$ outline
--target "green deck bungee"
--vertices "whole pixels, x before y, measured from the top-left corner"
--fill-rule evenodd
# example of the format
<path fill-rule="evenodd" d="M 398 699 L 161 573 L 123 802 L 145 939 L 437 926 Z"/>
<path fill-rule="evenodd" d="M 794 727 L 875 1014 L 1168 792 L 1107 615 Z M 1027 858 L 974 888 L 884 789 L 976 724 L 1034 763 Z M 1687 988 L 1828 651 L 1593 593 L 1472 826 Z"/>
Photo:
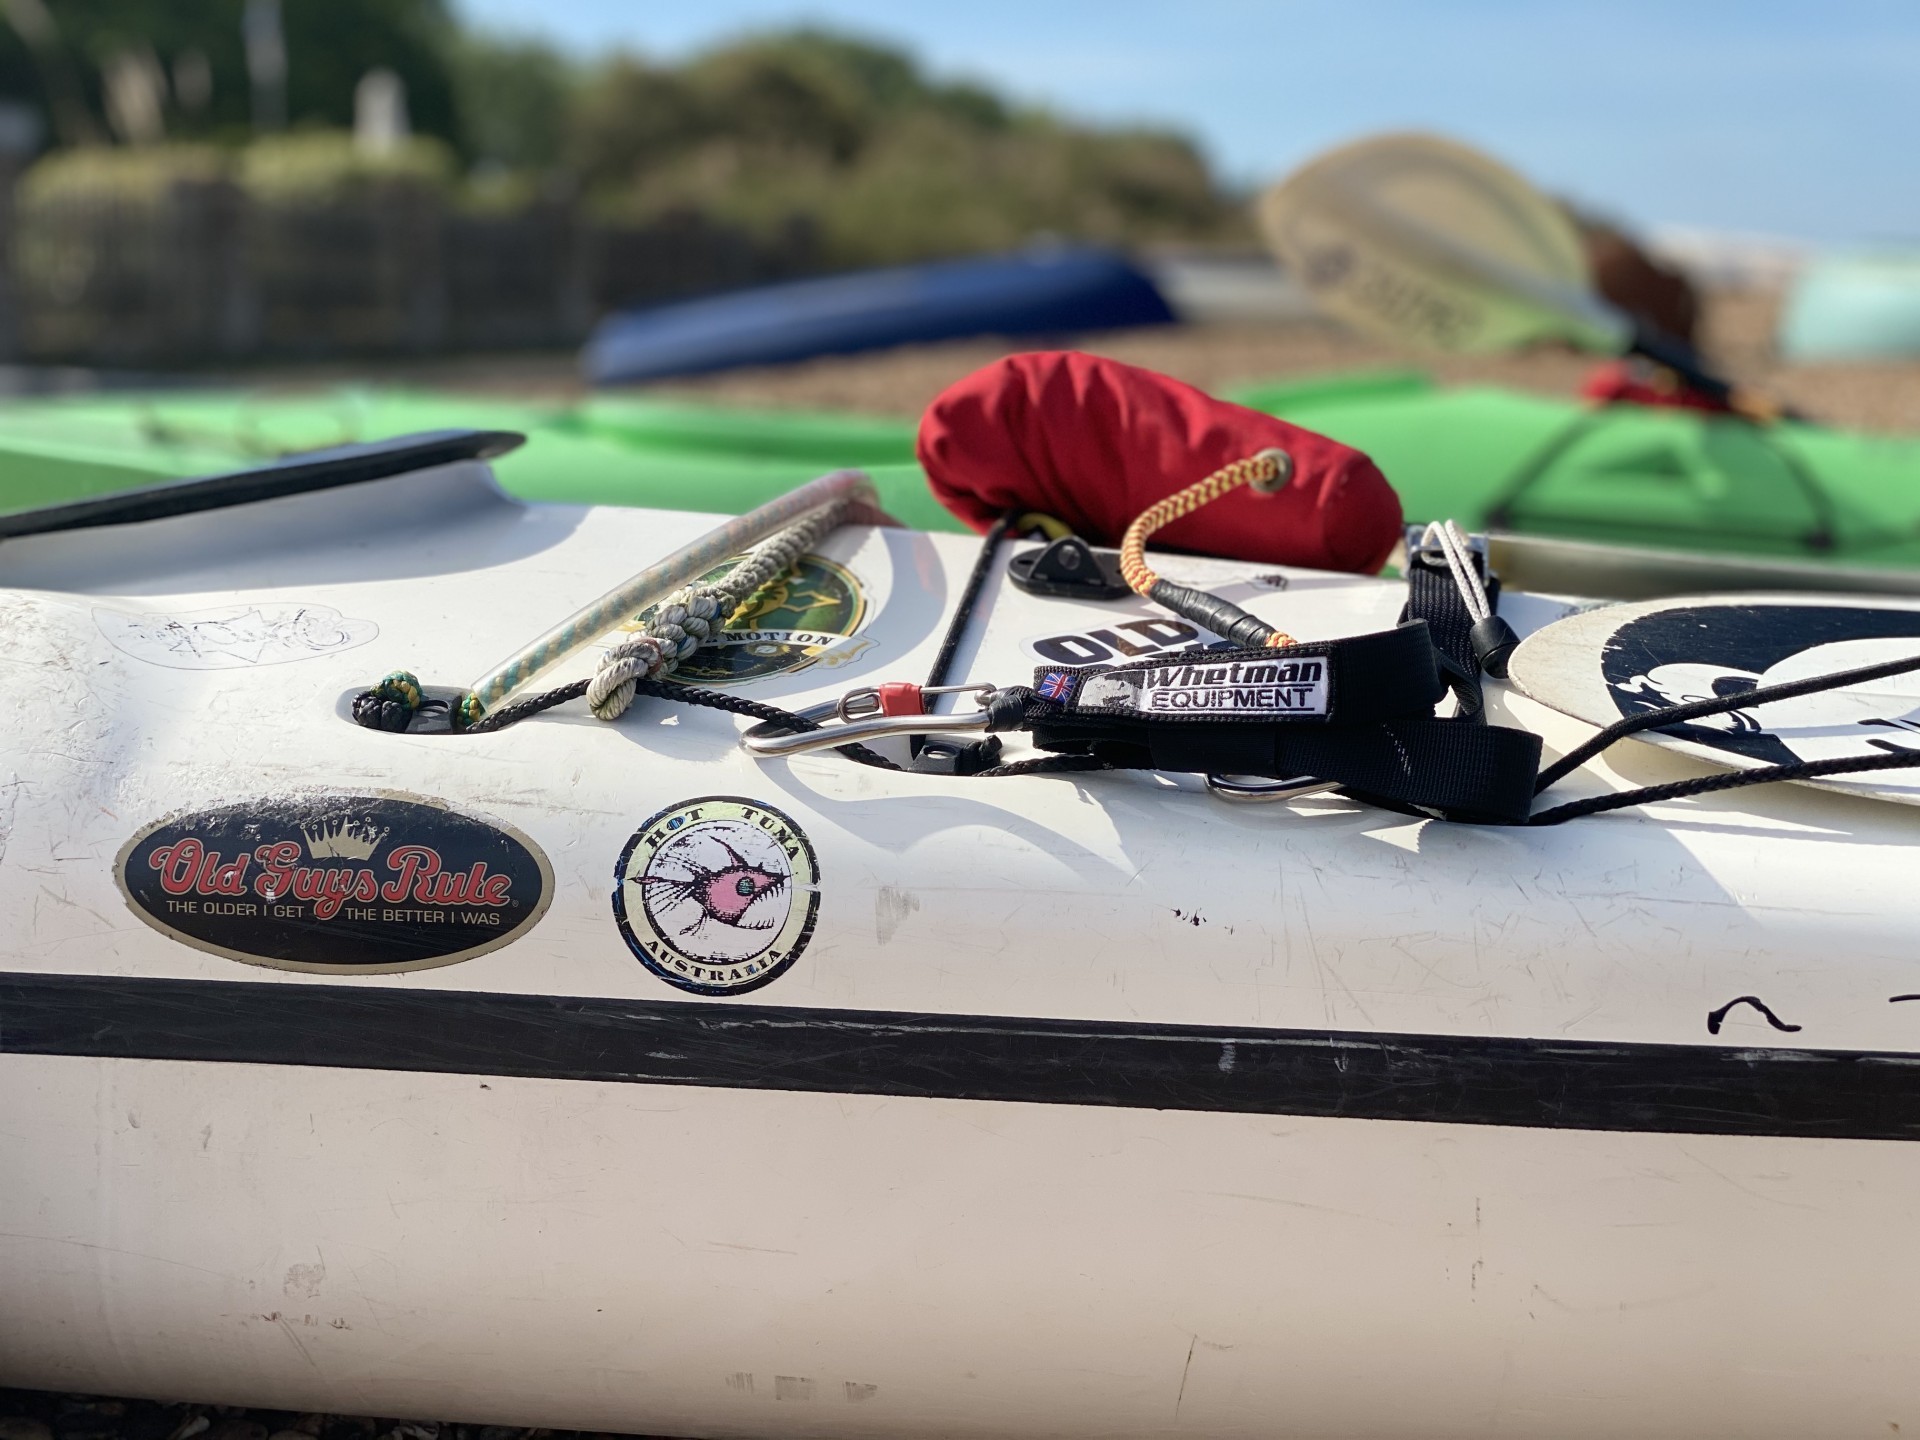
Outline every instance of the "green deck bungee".
<path fill-rule="evenodd" d="M 1574 401 L 1483 386 L 1441 388 L 1419 372 L 1391 371 L 1241 387 L 1229 397 L 1331 436 L 1371 454 L 1400 493 L 1409 521 L 1444 517 L 1529 534 L 1874 566 L 1920 566 L 1920 438 L 1872 436 L 1794 423 L 1763 431 L 1738 420 L 1620 406 L 1593 409 Z M 522 498 L 569 503 L 631 504 L 738 514 L 839 465 L 868 469 L 887 508 L 910 526 L 950 531 L 962 528 L 932 498 L 914 458 L 912 420 L 734 409 L 670 399 L 601 396 L 567 406 L 398 389 L 347 389 L 301 396 L 194 390 L 11 401 L 0 408 L 0 513 L 187 476 L 239 469 L 288 452 L 424 430 L 477 427 L 523 430 L 531 443 L 494 463 L 505 487 Z"/>

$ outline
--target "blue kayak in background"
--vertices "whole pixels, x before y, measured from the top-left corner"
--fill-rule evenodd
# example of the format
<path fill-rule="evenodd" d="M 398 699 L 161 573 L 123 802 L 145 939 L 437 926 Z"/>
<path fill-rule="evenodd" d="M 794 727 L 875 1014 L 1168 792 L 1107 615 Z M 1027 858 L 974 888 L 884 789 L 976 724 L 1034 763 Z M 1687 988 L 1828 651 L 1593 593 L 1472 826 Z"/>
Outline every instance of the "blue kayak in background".
<path fill-rule="evenodd" d="M 598 325 L 583 353 L 583 373 L 594 384 L 636 381 L 980 335 L 1032 336 L 1172 323 L 1177 316 L 1153 281 L 1122 254 L 1097 249 L 1046 247 L 1009 255 L 938 262 L 796 281 L 612 315 Z"/>

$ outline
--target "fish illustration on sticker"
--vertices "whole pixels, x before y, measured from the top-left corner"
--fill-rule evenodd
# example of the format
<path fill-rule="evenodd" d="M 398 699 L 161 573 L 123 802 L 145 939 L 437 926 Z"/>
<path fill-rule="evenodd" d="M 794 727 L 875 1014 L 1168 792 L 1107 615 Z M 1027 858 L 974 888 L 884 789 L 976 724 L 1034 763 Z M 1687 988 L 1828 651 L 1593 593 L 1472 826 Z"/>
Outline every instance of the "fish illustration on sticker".
<path fill-rule="evenodd" d="M 631 951 L 650 971 L 679 988 L 705 995 L 736 995 L 766 985 L 790 968 L 804 950 L 814 930 L 820 900 L 818 862 L 811 843 L 797 823 L 776 808 L 740 798 L 719 796 L 684 801 L 656 814 L 633 834 L 619 858 L 612 902 L 617 924 Z"/>

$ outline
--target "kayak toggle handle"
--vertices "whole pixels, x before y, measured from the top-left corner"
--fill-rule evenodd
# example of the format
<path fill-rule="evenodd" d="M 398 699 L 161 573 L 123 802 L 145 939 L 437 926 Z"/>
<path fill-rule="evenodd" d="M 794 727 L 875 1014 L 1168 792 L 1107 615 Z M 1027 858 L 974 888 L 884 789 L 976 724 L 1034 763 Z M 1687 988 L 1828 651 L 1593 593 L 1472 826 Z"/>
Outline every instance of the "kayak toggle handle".
<path fill-rule="evenodd" d="M 870 739 L 902 735 L 986 732 L 1018 717 L 1018 708 L 1008 717 L 994 703 L 1004 692 L 989 683 L 923 687 L 906 681 L 855 690 L 837 700 L 824 701 L 795 713 L 820 728 L 795 732 L 783 729 L 777 722 L 763 722 L 746 730 L 741 745 L 758 758 L 778 758 L 835 748 Z M 969 713 L 929 714 L 926 703 L 931 697 L 964 693 L 974 695 L 980 708 Z"/>

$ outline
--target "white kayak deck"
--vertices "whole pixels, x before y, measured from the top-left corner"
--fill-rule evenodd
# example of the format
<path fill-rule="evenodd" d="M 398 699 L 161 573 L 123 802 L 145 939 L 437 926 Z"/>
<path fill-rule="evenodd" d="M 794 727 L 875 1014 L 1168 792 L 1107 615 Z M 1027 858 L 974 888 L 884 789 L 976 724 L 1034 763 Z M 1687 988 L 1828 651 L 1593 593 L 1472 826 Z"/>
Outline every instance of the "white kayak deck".
<path fill-rule="evenodd" d="M 45 538 L 0 549 L 10 683 L 3 698 L 13 753 L 9 854 L 15 865 L 58 866 L 60 904 L 35 884 L 0 885 L 0 926 L 16 939 L 8 963 L 35 971 L 302 982 L 192 950 L 131 922 L 109 861 L 137 830 L 178 811 L 310 789 L 418 795 L 513 824 L 553 859 L 556 889 L 549 915 L 518 943 L 452 967 L 356 983 L 533 994 L 673 998 L 628 952 L 607 910 L 611 867 L 639 822 L 680 800 L 706 795 L 759 796 L 799 820 L 819 851 L 821 912 L 805 961 L 755 998 L 795 1006 L 1638 1041 L 1700 1041 L 1708 1010 L 1750 991 L 1802 1029 L 1786 1036 L 1749 1012 L 1729 1015 L 1721 1038 L 1825 1047 L 1920 1049 L 1920 1015 L 1887 999 L 1920 988 L 1920 896 L 1907 881 L 1918 836 L 1907 809 L 1778 785 L 1528 830 L 1421 821 L 1326 797 L 1248 808 L 1212 800 L 1194 779 L 1135 773 L 979 780 L 877 772 L 829 754 L 760 763 L 737 747 L 734 716 L 643 700 L 618 724 L 595 722 L 579 702 L 496 735 L 395 737 L 348 724 L 344 700 L 391 669 L 410 668 L 431 684 L 460 686 L 597 591 L 711 526 L 702 514 L 524 507 L 498 497 L 479 467 L 207 515 Z M 924 675 L 978 546 L 966 538 L 849 528 L 821 548 L 857 578 L 867 608 L 854 645 L 737 690 L 794 709 L 866 684 Z M 130 617 L 221 615 L 236 607 L 268 614 L 321 606 L 378 637 L 304 659 L 189 669 L 134 658 L 108 635 Z M 1390 627 L 1405 594 L 1398 582 L 1170 557 L 1166 563 L 1309 640 Z M 1022 684 L 1044 660 L 1034 643 L 1165 615 L 1143 600 L 1090 605 L 1022 595 L 996 565 L 956 679 Z M 1625 742 L 1552 793 L 1556 799 L 1704 773 L 1708 766 Z M 1551 757 L 1592 731 L 1495 684 L 1494 717 L 1541 732 Z M 1523 634 L 1567 605 L 1511 595 L 1502 608 Z M 597 648 L 554 679 L 590 672 Z M 1284 591 L 1248 580 L 1285 573 Z"/>

